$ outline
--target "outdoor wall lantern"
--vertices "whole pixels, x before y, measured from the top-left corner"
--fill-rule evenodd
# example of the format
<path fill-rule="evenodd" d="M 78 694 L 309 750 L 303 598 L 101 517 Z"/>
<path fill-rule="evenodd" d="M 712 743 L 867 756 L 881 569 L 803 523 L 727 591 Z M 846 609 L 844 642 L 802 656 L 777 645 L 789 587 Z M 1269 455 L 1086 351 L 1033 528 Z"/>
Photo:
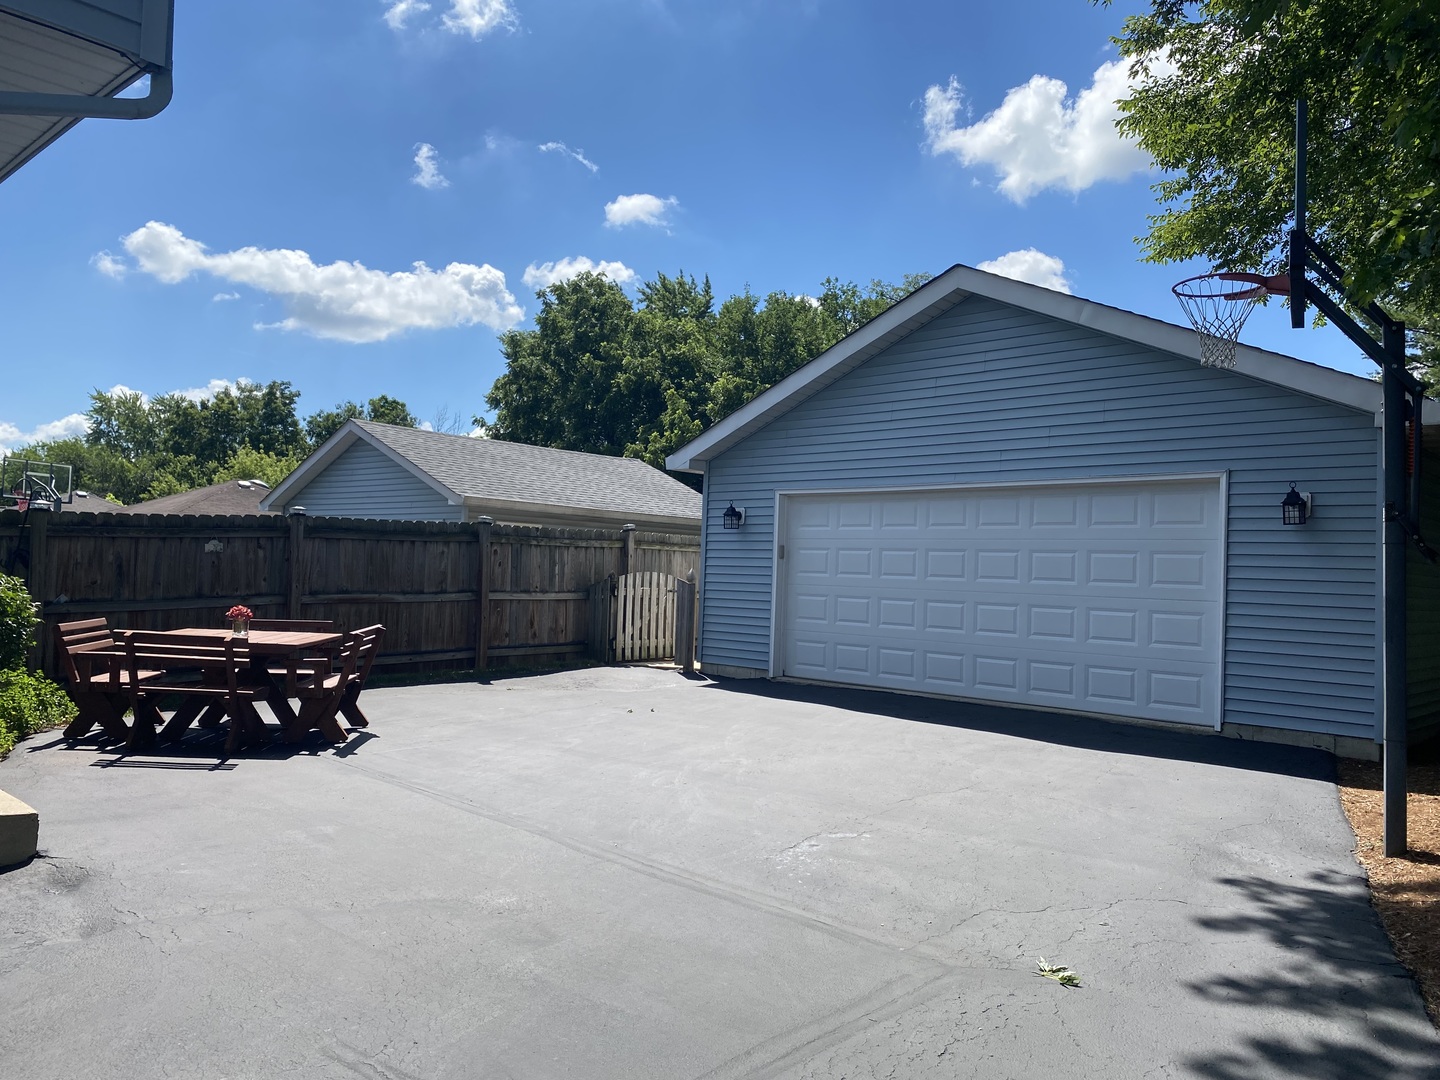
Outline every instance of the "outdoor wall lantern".
<path fill-rule="evenodd" d="M 1313 496 L 1309 493 L 1301 493 L 1296 490 L 1296 485 L 1292 483 L 1288 492 L 1282 502 L 1282 520 L 1284 525 L 1305 525 L 1311 515 L 1313 506 Z"/>
<path fill-rule="evenodd" d="M 745 518 L 745 512 L 743 508 L 736 508 L 732 501 L 721 517 L 724 529 L 729 530 L 739 529 L 743 525 Z"/>

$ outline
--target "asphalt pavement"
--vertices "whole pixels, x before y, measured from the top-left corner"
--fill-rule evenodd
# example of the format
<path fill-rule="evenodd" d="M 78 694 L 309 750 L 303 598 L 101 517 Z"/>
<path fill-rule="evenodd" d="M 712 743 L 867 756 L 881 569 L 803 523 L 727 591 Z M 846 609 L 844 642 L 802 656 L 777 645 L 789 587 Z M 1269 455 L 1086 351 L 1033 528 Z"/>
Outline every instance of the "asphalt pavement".
<path fill-rule="evenodd" d="M 338 750 L 317 742 L 220 761 L 213 741 L 141 756 L 39 734 L 0 764 L 0 786 L 40 811 L 42 857 L 0 875 L 0 1075 L 9 1080 L 302 1077 L 317 1080 L 827 1078 L 1433 1078 L 1440 1075 L 1440 1041 L 1371 910 L 1324 753 L 1030 712 L 832 689 L 695 679 L 665 669 L 621 668 L 365 692 L 372 727 Z M 1079 974 L 1075 988 L 1035 974 L 1041 959 Z"/>

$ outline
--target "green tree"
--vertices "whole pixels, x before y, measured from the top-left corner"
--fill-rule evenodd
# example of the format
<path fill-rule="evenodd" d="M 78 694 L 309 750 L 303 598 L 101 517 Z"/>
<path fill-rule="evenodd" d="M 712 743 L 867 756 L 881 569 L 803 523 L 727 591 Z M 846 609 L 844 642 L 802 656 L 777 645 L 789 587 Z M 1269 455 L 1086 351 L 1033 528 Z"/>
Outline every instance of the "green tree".
<path fill-rule="evenodd" d="M 366 419 L 377 422 L 413 428 L 418 426 L 418 421 L 410 412 L 405 402 L 383 394 L 370 399 L 367 406 L 363 407 L 356 402 L 347 400 L 336 405 L 334 409 L 317 411 L 304 420 L 304 434 L 310 450 L 317 448 L 351 419 Z"/>
<path fill-rule="evenodd" d="M 366 411 L 366 418 L 375 422 L 413 428 L 418 427 L 418 421 L 410 412 L 405 402 L 383 394 L 369 400 Z"/>
<path fill-rule="evenodd" d="M 507 371 L 497 379 L 485 401 L 497 416 L 489 431 L 493 438 L 617 456 L 638 437 L 642 421 L 658 412 L 663 396 L 635 352 L 636 311 L 620 286 L 600 274 L 585 273 L 541 291 L 535 330 L 512 330 L 501 336 L 501 350 L 507 361 Z"/>
<path fill-rule="evenodd" d="M 231 480 L 258 480 L 273 488 L 300 465 L 300 458 L 293 456 L 280 456 L 243 445 L 215 472 L 212 482 Z"/>
<path fill-rule="evenodd" d="M 776 291 L 762 300 L 748 290 L 717 305 L 709 278 L 699 281 L 683 272 L 672 277 L 662 273 L 638 286 L 633 303 L 619 286 L 599 275 L 581 275 L 537 293 L 541 306 L 534 329 L 510 331 L 500 339 L 508 365 L 485 400 L 496 416 L 492 424 L 475 417 L 491 437 L 588 452 L 633 455 L 662 468 L 665 456 L 719 419 L 815 357 L 928 278 L 913 274 L 897 287 L 876 281 L 867 288 L 830 279 L 817 298 Z"/>
<path fill-rule="evenodd" d="M 1390 0 L 1152 0 L 1149 12 L 1127 18 L 1117 44 L 1136 70 L 1150 72 L 1121 104 L 1120 131 L 1135 137 L 1165 173 L 1154 188 L 1164 210 L 1151 218 L 1148 236 L 1138 238 L 1146 259 L 1161 263 L 1203 256 L 1219 269 L 1277 271 L 1284 267 L 1284 241 L 1294 206 L 1294 102 L 1304 94 L 1309 110 L 1307 225 L 1347 273 L 1347 287 L 1361 303 L 1376 299 L 1394 313 L 1433 328 L 1417 338 L 1418 350 L 1435 360 L 1434 325 L 1440 321 L 1440 5 Z"/>

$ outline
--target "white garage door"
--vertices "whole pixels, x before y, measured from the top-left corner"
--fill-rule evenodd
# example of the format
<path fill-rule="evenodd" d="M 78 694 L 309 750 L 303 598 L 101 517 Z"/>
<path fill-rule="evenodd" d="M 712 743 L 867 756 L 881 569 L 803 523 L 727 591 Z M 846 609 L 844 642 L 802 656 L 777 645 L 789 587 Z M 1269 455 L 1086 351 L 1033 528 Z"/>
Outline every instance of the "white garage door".
<path fill-rule="evenodd" d="M 1218 479 L 943 491 L 785 496 L 776 661 L 779 673 L 792 677 L 1157 720 L 1215 725 L 1219 710 L 1223 530 Z"/>

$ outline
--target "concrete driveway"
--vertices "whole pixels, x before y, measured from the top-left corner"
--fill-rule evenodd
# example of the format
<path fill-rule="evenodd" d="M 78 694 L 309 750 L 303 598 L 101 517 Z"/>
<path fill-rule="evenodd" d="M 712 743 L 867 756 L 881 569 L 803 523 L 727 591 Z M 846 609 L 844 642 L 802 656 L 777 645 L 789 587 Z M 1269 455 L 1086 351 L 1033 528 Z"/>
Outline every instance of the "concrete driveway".
<path fill-rule="evenodd" d="M 131 758 L 39 735 L 0 765 L 0 786 L 40 809 L 43 857 L 0 876 L 0 1071 L 7 1080 L 102 1078 L 633 1078 L 1433 1077 L 1440 1073 L 1440 1042 L 1370 910 L 1325 757 L 1317 753 L 1032 713 L 854 692 L 687 679 L 674 672 L 637 668 L 366 692 L 373 729 L 338 752 L 319 745 L 220 763 L 200 747 Z M 1085 985 L 1073 990 L 1033 974 L 1040 958 L 1076 969 Z"/>

